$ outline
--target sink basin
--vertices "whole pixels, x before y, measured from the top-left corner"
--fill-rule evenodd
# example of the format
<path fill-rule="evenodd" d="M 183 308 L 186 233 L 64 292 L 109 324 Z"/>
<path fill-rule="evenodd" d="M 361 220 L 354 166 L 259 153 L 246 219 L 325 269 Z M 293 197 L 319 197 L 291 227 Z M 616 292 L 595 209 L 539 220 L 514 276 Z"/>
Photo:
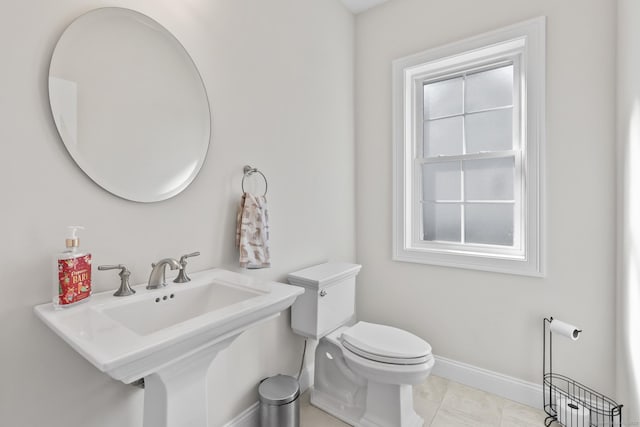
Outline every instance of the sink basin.
<path fill-rule="evenodd" d="M 206 427 L 206 372 L 215 356 L 245 330 L 261 322 L 277 316 L 294 302 L 296 297 L 304 292 L 302 288 L 264 280 L 220 269 L 214 269 L 191 274 L 192 281 L 185 284 L 171 284 L 161 289 L 147 290 L 145 285 L 134 286 L 136 295 L 124 297 L 113 297 L 112 291 L 95 294 L 86 303 L 56 311 L 51 303 L 34 307 L 36 315 L 73 348 L 101 371 L 122 382 L 129 383 L 145 378 L 145 392 L 144 426 L 163 427 L 191 426 Z"/>
<path fill-rule="evenodd" d="M 214 281 L 193 286 L 186 289 L 168 289 L 162 292 L 162 296 L 147 298 L 143 298 L 114 306 L 101 309 L 103 314 L 124 326 L 139 335 L 148 335 L 212 311 L 219 310 L 267 293 L 263 290 L 257 289 L 250 289 L 235 287 L 220 281 Z M 170 291 L 166 300 L 167 291 Z"/>

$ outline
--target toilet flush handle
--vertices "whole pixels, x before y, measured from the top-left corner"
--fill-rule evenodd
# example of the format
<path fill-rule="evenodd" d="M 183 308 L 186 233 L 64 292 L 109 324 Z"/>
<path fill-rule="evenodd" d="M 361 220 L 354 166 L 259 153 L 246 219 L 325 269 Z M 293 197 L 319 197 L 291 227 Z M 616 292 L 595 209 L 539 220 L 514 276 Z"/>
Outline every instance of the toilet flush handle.
<path fill-rule="evenodd" d="M 321 290 L 319 295 L 321 296 L 319 297 L 323 297 L 327 295 L 327 294 L 326 290 Z"/>

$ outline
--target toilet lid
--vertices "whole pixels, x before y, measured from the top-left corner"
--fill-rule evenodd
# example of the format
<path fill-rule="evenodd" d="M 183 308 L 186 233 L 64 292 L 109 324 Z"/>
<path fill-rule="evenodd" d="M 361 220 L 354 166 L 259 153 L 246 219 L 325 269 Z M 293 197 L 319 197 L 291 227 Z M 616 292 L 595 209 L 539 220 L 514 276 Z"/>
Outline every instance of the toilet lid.
<path fill-rule="evenodd" d="M 354 353 L 371 360 L 387 363 L 398 364 L 415 364 L 424 363 L 431 358 L 431 346 L 424 340 L 406 331 L 393 327 L 365 322 L 360 322 L 343 332 L 341 336 L 343 344 L 346 348 Z"/>

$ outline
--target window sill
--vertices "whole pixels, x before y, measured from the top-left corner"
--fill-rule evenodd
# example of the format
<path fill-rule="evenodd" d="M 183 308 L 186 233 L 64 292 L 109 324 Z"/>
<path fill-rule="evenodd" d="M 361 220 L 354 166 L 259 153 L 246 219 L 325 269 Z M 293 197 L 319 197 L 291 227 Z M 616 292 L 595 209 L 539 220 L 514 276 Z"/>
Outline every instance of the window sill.
<path fill-rule="evenodd" d="M 412 248 L 406 249 L 394 250 L 392 261 L 407 262 L 447 267 L 478 270 L 483 271 L 526 276 L 535 277 L 545 277 L 540 265 L 534 262 L 525 255 L 498 255 L 485 253 L 423 249 Z"/>

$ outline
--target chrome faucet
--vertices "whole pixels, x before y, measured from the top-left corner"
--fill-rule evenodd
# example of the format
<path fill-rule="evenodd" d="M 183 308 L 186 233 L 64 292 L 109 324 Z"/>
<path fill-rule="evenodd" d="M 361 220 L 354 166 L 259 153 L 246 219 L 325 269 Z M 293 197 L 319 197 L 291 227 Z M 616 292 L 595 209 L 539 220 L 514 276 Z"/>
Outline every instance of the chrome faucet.
<path fill-rule="evenodd" d="M 172 258 L 166 258 L 152 264 L 152 269 L 146 289 L 156 289 L 161 288 L 167 285 L 165 276 L 166 266 L 169 265 L 172 270 L 180 269 L 181 267 L 180 263 L 176 260 Z"/>

